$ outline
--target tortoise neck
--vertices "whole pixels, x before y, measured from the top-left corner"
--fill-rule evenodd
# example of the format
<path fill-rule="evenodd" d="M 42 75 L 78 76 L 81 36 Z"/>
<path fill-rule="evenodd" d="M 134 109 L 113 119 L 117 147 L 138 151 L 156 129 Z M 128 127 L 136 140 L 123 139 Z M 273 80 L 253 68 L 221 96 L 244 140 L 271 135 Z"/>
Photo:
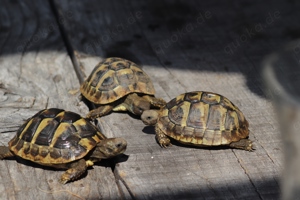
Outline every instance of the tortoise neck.
<path fill-rule="evenodd" d="M 129 105 L 130 105 L 135 101 L 140 101 L 144 99 L 137 94 L 135 93 L 131 93 L 129 94 L 128 94 L 124 102 Z"/>
<path fill-rule="evenodd" d="M 128 111 L 136 115 L 141 115 L 144 110 L 148 110 L 150 109 L 150 105 L 149 101 L 148 101 L 143 97 L 145 96 L 139 96 L 138 94 L 134 93 L 132 93 L 127 96 L 124 102 L 124 106 L 126 107 Z"/>
<path fill-rule="evenodd" d="M 90 159 L 88 159 L 94 162 L 97 162 L 101 160 L 106 158 L 107 156 L 102 152 L 100 150 L 97 146 L 93 151 L 92 153 L 91 151 Z"/>

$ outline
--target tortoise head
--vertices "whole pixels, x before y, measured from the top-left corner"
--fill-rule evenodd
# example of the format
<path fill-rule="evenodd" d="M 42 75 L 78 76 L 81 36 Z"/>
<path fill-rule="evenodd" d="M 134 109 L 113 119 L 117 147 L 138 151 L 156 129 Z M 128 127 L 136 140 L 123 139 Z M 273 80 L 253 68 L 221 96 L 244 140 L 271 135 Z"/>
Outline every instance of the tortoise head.
<path fill-rule="evenodd" d="M 154 125 L 156 124 L 159 117 L 158 111 L 156 110 L 145 110 L 141 116 L 141 118 L 144 124 L 147 125 Z"/>
<path fill-rule="evenodd" d="M 121 138 L 107 138 L 109 139 L 105 139 L 98 143 L 93 153 L 92 157 L 100 159 L 103 159 L 112 157 L 116 156 L 125 152 L 127 145 L 127 143 L 125 139 Z"/>

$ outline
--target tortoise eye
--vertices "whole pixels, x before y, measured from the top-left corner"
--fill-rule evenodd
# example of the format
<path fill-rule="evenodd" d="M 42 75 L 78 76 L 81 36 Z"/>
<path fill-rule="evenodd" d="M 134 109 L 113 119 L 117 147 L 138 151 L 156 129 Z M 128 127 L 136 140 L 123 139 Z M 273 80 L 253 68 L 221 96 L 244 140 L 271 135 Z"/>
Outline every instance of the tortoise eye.
<path fill-rule="evenodd" d="M 118 149 L 119 148 L 123 145 L 120 143 L 119 143 L 115 145 Z"/>

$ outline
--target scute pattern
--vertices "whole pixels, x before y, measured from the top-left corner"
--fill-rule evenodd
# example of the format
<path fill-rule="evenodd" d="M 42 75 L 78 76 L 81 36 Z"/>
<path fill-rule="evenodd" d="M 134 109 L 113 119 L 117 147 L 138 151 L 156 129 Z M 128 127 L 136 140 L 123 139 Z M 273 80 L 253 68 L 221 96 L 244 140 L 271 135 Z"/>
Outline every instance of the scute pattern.
<path fill-rule="evenodd" d="M 154 95 L 155 91 L 152 83 L 150 79 L 147 74 L 134 63 L 130 61 L 120 58 L 107 58 L 96 66 L 90 75 L 82 85 L 81 84 L 80 90 L 83 96 L 93 103 L 100 104 L 107 104 L 115 101 L 121 98 L 130 93 L 134 93 L 134 92 L 152 95 Z"/>
<path fill-rule="evenodd" d="M 162 130 L 165 134 L 183 143 L 191 143 L 197 145 L 209 146 L 218 145 L 225 145 L 230 143 L 247 137 L 249 133 L 248 128 L 249 124 L 240 110 L 229 100 L 225 97 L 218 94 L 207 92 L 191 92 L 182 94 L 168 102 L 165 108 L 161 113 L 160 119 L 157 124 L 158 128 Z"/>
<path fill-rule="evenodd" d="M 40 133 L 35 135 L 37 136 L 35 141 L 31 141 L 31 142 L 36 144 L 39 145 L 47 146 L 52 142 L 53 136 L 59 124 L 59 122 L 55 120 L 50 120 L 53 118 L 46 118 L 49 119 L 46 126 L 40 131 L 38 132 L 32 132 L 35 133 Z"/>
<path fill-rule="evenodd" d="M 46 109 L 39 112 L 31 118 L 26 121 L 19 129 L 16 135 L 9 143 L 9 148 L 17 155 L 25 159 L 45 164 L 66 163 L 79 159 L 85 156 L 90 150 L 94 148 L 97 143 L 106 138 L 104 135 L 97 131 L 96 127 L 76 113 L 70 112 L 54 108 Z"/>
<path fill-rule="evenodd" d="M 187 122 L 187 126 L 191 127 L 200 128 L 206 128 L 207 121 L 208 117 L 209 105 L 199 101 L 191 104 L 188 118 L 186 124 Z"/>

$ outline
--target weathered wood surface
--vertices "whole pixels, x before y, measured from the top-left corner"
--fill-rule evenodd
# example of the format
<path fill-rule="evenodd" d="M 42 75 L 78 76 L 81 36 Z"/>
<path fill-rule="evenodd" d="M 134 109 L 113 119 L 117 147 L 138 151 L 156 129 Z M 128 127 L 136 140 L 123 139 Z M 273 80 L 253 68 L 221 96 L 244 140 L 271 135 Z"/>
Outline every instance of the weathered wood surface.
<path fill-rule="evenodd" d="M 257 151 L 249 152 L 224 148 L 214 149 L 189 148 L 176 144 L 167 149 L 161 149 L 155 141 L 153 128 L 145 127 L 139 119 L 125 113 L 112 113 L 98 121 L 107 136 L 122 136 L 128 141 L 127 160 L 118 163 L 114 169 L 114 178 L 110 168 L 96 165 L 84 178 L 64 186 L 58 184 L 57 179 L 62 172 L 41 169 L 18 163 L 12 160 L 0 162 L 1 172 L 0 199 L 75 199 L 71 192 L 83 199 L 238 199 L 279 199 L 279 179 L 282 168 L 282 148 L 279 132 L 270 101 L 263 96 L 260 73 L 261 59 L 268 53 L 278 48 L 298 35 L 297 22 L 299 18 L 299 3 L 295 1 L 244 2 L 234 1 L 223 2 L 173 1 L 101 1 L 56 1 L 56 9 L 63 15 L 58 17 L 67 37 L 80 65 L 79 71 L 81 78 L 89 74 L 97 62 L 108 56 L 120 56 L 140 64 L 151 77 L 159 97 L 169 100 L 181 93 L 196 90 L 203 90 L 217 92 L 229 98 L 242 110 L 250 123 L 251 138 L 255 143 Z M 42 1 L 27 3 L 3 1 L 0 10 L 1 39 L 0 74 L 1 87 L 0 100 L 1 117 L 0 122 L 1 144 L 6 144 L 23 120 L 45 107 L 59 107 L 78 112 L 83 115 L 87 112 L 85 105 L 77 99 L 77 95 L 72 95 L 67 92 L 79 87 L 79 83 L 49 5 Z M 8 10 L 14 10 L 13 15 Z"/>
<path fill-rule="evenodd" d="M 142 65 L 144 70 L 152 77 L 159 96 L 168 100 L 183 92 L 195 90 L 206 90 L 220 93 L 228 97 L 243 110 L 251 125 L 251 137 L 255 142 L 257 148 L 255 152 L 249 152 L 227 149 L 212 150 L 194 149 L 177 146 L 167 149 L 161 149 L 154 140 L 153 129 L 145 128 L 139 119 L 135 119 L 126 114 L 114 113 L 100 120 L 105 133 L 125 137 L 129 144 L 127 152 L 130 156 L 128 160 L 118 165 L 115 172 L 120 178 L 134 199 L 172 199 L 176 198 L 191 199 L 275 199 L 279 198 L 279 177 L 281 170 L 281 144 L 271 104 L 262 94 L 260 72 L 260 62 L 265 54 L 276 49 L 290 39 L 297 30 L 293 29 L 297 13 L 291 12 L 299 5 L 294 2 L 270 2 L 262 5 L 258 2 L 252 3 L 225 2 L 211 3 L 164 1 L 157 3 L 142 1 L 104 2 L 94 1 L 76 3 L 70 1 L 66 3 L 57 2 L 63 13 L 74 9 L 79 14 L 67 20 L 65 26 L 73 47 L 79 54 L 78 61 L 84 64 L 83 73 L 88 74 L 94 66 L 91 56 L 107 57 L 112 56 L 120 56 L 134 61 Z"/>
<path fill-rule="evenodd" d="M 23 121 L 38 111 L 45 108 L 55 107 L 67 109 L 84 115 L 88 110 L 84 104 L 79 102 L 78 98 L 68 92 L 79 88 L 79 83 L 58 28 L 58 25 L 47 1 L 29 1 L 25 2 L 19 1 L 15 2 L 9 1 L 1 1 L 0 16 L 0 24 L 1 30 L 0 47 L 1 51 L 0 60 L 0 136 L 1 140 L 0 145 L 7 145 L 7 143 L 14 135 L 16 131 Z M 29 163 L 17 162 L 14 160 L 5 160 L 0 162 L 0 199 L 72 199 L 119 199 L 120 197 L 113 173 L 110 167 L 94 166 L 86 175 L 87 178 L 83 178 L 71 184 L 61 185 L 58 180 L 63 171 L 56 171 L 49 169 L 45 170 L 41 168 L 34 167 Z"/>

